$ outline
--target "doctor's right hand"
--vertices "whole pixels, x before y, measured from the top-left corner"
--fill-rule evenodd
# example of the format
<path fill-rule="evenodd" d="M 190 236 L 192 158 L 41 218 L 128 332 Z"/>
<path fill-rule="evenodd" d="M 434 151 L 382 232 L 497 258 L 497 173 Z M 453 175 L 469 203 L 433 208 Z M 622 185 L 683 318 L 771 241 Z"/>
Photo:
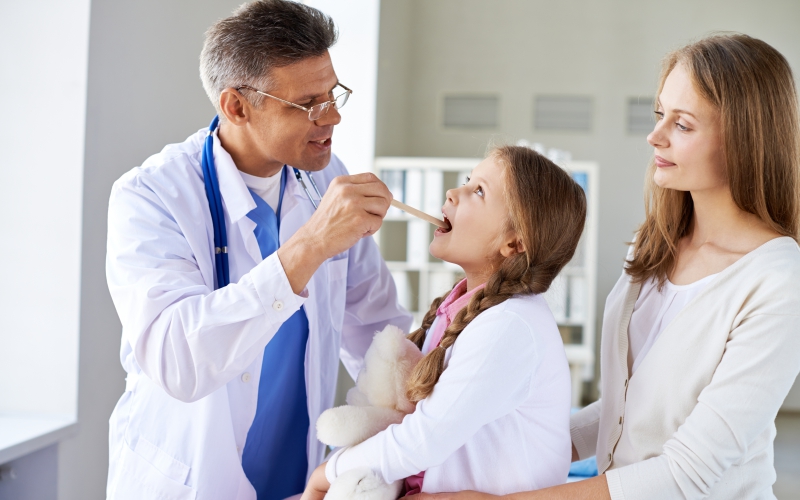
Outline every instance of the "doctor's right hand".
<path fill-rule="evenodd" d="M 303 290 L 313 274 L 325 260 L 349 249 L 364 237 L 374 234 L 380 227 L 392 200 L 392 195 L 384 183 L 376 175 L 369 173 L 337 177 L 333 179 L 314 214 L 278 251 L 278 256 L 285 271 L 294 292 L 299 293 Z"/>

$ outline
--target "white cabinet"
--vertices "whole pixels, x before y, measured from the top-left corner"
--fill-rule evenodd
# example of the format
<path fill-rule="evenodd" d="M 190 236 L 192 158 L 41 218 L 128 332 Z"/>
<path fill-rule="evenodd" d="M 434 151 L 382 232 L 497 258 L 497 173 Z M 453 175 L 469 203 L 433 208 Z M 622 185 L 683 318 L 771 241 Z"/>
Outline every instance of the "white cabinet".
<path fill-rule="evenodd" d="M 575 256 L 559 275 L 547 293 L 546 298 L 559 325 L 571 369 L 574 406 L 580 405 L 583 383 L 594 375 L 595 318 L 597 259 L 597 165 L 592 162 L 568 161 L 563 166 L 586 191 L 588 204 L 587 223 Z M 409 216 L 397 209 L 391 208 L 382 228 L 375 236 L 395 280 L 401 303 L 414 314 L 416 328 L 433 300 L 446 292 L 465 275 L 458 266 L 438 260 L 429 254 L 428 248 L 435 229 L 432 225 Z M 384 180 L 396 199 L 433 215 L 439 216 L 447 190 L 463 184 L 468 174 L 482 159 L 471 158 L 378 157 L 375 161 L 374 171 Z"/>

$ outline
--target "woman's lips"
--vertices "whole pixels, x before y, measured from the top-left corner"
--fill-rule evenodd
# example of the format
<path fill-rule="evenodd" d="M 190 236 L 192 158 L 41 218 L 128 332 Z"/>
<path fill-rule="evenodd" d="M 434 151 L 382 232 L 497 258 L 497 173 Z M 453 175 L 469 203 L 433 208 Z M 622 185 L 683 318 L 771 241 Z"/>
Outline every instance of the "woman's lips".
<path fill-rule="evenodd" d="M 672 163 L 657 155 L 655 157 L 655 162 L 657 166 L 661 168 L 674 166 L 677 164 Z"/>

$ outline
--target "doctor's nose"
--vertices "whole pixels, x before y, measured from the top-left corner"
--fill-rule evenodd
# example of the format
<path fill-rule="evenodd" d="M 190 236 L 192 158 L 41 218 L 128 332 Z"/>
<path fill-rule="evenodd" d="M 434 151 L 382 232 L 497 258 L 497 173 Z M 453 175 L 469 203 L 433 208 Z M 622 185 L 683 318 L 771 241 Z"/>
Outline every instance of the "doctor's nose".
<path fill-rule="evenodd" d="M 341 115 L 335 105 L 328 106 L 327 113 L 325 113 L 313 122 L 318 126 L 323 126 L 338 125 L 341 121 Z"/>

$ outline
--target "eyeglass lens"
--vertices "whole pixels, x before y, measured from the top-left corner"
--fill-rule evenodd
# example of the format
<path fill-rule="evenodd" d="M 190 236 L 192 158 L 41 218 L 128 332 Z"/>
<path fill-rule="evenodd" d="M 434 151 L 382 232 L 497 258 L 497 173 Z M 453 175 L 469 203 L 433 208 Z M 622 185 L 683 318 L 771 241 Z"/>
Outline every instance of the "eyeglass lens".
<path fill-rule="evenodd" d="M 312 122 L 318 119 L 329 111 L 331 104 L 335 104 L 337 109 L 341 109 L 346 103 L 348 101 L 350 92 L 345 91 L 334 99 L 334 101 L 328 101 L 309 108 L 309 118 Z"/>

